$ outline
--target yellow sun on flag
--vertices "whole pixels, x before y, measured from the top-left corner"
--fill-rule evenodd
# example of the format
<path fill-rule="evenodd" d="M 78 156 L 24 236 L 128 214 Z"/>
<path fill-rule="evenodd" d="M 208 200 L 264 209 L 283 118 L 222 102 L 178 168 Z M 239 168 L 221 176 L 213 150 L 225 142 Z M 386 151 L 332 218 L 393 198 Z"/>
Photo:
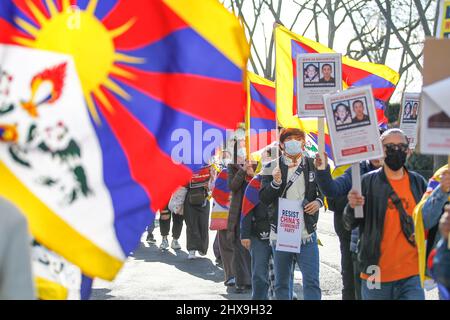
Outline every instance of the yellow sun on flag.
<path fill-rule="evenodd" d="M 134 75 L 114 64 L 118 62 L 123 62 L 136 64 L 143 63 L 144 59 L 130 56 L 115 52 L 114 39 L 126 33 L 135 23 L 135 19 L 131 19 L 125 24 L 114 30 L 110 30 L 94 15 L 99 0 L 91 0 L 84 11 L 75 6 L 71 6 L 69 0 L 63 0 L 61 12 L 57 10 L 53 0 L 45 0 L 51 18 L 46 17 L 35 5 L 31 0 L 25 2 L 41 27 L 39 29 L 19 17 L 15 19 L 16 23 L 34 38 L 17 37 L 14 39 L 17 43 L 28 47 L 71 55 L 74 60 L 87 105 L 95 121 L 100 124 L 98 113 L 94 105 L 93 97 L 97 98 L 109 111 L 113 111 L 110 103 L 100 89 L 103 86 L 125 99 L 129 99 L 128 94 L 109 77 L 114 74 L 131 79 Z"/>

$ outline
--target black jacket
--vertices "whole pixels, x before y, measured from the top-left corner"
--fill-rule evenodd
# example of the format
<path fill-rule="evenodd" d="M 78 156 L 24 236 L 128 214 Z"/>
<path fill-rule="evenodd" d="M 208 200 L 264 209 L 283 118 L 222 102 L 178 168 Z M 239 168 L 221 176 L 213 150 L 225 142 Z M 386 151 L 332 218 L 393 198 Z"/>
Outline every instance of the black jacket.
<path fill-rule="evenodd" d="M 362 194 L 365 198 L 364 208 L 364 218 L 355 218 L 353 209 L 348 204 L 345 209 L 343 217 L 345 227 L 349 230 L 359 226 L 360 230 L 360 240 L 358 250 L 358 260 L 360 264 L 360 270 L 365 271 L 369 266 L 378 264 L 381 254 L 381 243 L 383 234 L 385 219 L 389 196 L 390 188 L 384 169 L 382 168 L 365 174 L 362 178 Z M 409 176 L 410 182 L 410 187 L 416 203 L 420 201 L 427 188 L 427 184 L 424 178 L 417 173 L 410 171 L 406 171 Z"/>
<path fill-rule="evenodd" d="M 279 164 L 282 175 L 282 185 L 278 188 L 274 188 L 272 183 L 273 179 L 272 175 L 263 175 L 261 184 L 260 197 L 261 202 L 268 206 L 270 220 L 272 225 L 275 226 L 275 231 L 278 224 L 278 200 L 281 196 L 287 184 L 288 167 L 281 158 L 278 158 Z M 303 158 L 304 162 L 303 174 L 305 181 L 305 198 L 309 203 L 317 199 L 323 206 L 323 197 L 316 182 L 316 177 L 313 159 L 309 158 Z M 313 215 L 305 214 L 304 217 L 306 229 L 310 235 L 315 232 L 317 228 L 317 224 L 319 216 L 319 210 Z M 270 167 L 271 163 L 266 166 Z"/>

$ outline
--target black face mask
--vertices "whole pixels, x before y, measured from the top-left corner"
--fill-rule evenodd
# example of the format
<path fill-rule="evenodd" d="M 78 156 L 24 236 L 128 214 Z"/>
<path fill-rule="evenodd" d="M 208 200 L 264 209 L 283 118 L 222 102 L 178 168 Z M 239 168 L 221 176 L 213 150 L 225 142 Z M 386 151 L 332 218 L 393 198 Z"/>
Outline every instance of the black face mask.
<path fill-rule="evenodd" d="M 386 152 L 386 157 L 384 161 L 389 168 L 394 171 L 398 171 L 400 169 L 405 165 L 407 156 L 407 153 L 401 150 L 387 149 Z"/>

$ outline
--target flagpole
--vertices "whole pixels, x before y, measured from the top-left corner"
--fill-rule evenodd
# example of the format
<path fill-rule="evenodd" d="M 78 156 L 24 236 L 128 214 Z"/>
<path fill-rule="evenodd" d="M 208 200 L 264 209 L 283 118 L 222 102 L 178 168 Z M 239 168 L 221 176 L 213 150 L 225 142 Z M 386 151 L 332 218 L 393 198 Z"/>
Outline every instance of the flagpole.
<path fill-rule="evenodd" d="M 279 131 L 278 109 L 277 98 L 277 88 L 278 86 L 276 76 L 276 65 L 277 58 L 276 60 L 277 55 L 276 34 L 276 30 L 279 25 L 277 22 L 274 22 L 273 27 L 273 31 L 274 35 L 273 36 L 274 40 L 275 52 L 275 73 L 274 71 L 275 77 L 274 81 L 275 83 L 275 109 L 276 119 L 275 124 L 276 122 L 276 129 L 275 127 L 276 133 L 276 140 L 278 144 L 277 147 L 277 151 L 276 155 L 277 155 L 276 159 L 280 158 L 280 153 L 279 140 L 280 136 Z M 278 161 L 278 166 L 279 164 L 279 160 Z"/>
<path fill-rule="evenodd" d="M 450 232 L 448 235 L 448 241 L 447 246 L 449 250 L 450 248 Z M 450 168 L 450 155 L 448 155 L 448 168 Z M 448 198 L 448 201 L 450 201 L 450 195 Z"/>

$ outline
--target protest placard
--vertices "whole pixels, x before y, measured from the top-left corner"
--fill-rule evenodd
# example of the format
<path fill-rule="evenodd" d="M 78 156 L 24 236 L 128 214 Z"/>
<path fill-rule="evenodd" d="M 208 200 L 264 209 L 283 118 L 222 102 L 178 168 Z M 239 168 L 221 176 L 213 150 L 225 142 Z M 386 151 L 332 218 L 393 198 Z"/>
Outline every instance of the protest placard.
<path fill-rule="evenodd" d="M 440 0 L 439 5 L 439 15 L 437 27 L 437 37 L 440 38 L 450 38 L 450 0 Z"/>
<path fill-rule="evenodd" d="M 420 106 L 420 93 L 404 93 L 401 106 L 399 120 L 400 118 L 400 128 L 406 135 L 408 139 L 410 149 L 415 149 L 417 143 L 418 129 L 418 118 Z"/>
<path fill-rule="evenodd" d="M 298 117 L 325 117 L 323 101 L 323 95 L 329 93 L 335 92 L 342 89 L 342 55 L 337 53 L 323 54 L 301 54 L 297 55 L 297 88 Z"/>
<path fill-rule="evenodd" d="M 450 55 L 450 39 L 427 39 L 425 43 L 424 52 L 423 88 L 421 99 L 421 103 L 422 107 L 419 111 L 420 133 L 420 152 L 425 154 L 446 155 L 450 155 L 450 106 L 447 101 L 450 101 L 450 92 L 448 89 L 450 85 L 450 66 L 447 59 Z"/>
<path fill-rule="evenodd" d="M 384 154 L 380 138 L 372 90 L 370 86 L 364 86 L 332 94 L 328 94 L 324 96 L 324 100 L 326 115 L 331 141 L 335 164 L 340 165 L 355 163 L 365 160 L 378 159 L 384 157 Z"/>
<path fill-rule="evenodd" d="M 280 251 L 296 253 L 300 253 L 301 245 L 301 234 L 304 224 L 304 215 L 302 206 L 300 201 L 296 201 L 280 198 L 279 200 L 277 238 L 276 250 Z"/>

